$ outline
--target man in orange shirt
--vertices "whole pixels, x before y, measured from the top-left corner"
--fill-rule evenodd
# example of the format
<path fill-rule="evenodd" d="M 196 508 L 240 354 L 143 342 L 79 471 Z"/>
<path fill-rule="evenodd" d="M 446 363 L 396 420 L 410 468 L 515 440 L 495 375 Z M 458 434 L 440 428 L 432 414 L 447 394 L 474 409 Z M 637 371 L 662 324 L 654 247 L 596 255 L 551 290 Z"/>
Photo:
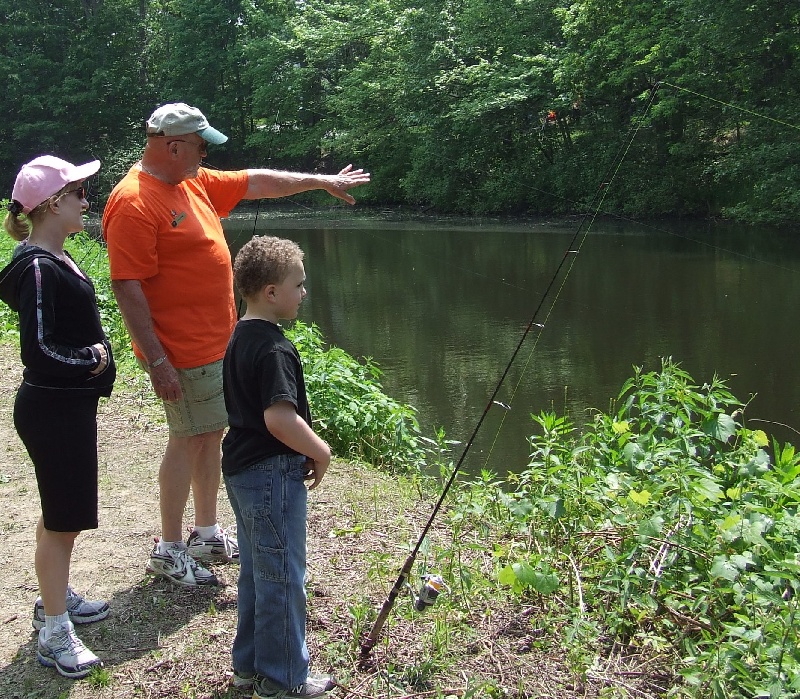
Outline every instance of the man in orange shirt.
<path fill-rule="evenodd" d="M 169 428 L 169 438 L 159 471 L 161 534 L 151 554 L 148 570 L 183 585 L 217 585 L 217 579 L 201 562 L 237 561 L 238 543 L 218 525 L 216 507 L 220 478 L 220 443 L 227 421 L 222 389 L 222 359 L 236 319 L 230 255 L 220 221 L 243 199 L 275 198 L 320 188 L 352 205 L 355 201 L 347 190 L 369 181 L 369 174 L 348 166 L 335 175 L 304 174 L 261 169 L 234 171 L 209 170 L 200 166 L 208 144 L 221 145 L 228 137 L 212 127 L 198 109 L 182 103 L 170 103 L 156 109 L 147 122 L 144 154 L 112 191 L 103 214 L 103 234 L 107 241 L 113 290 L 141 366 L 149 375 L 154 391 L 163 402 Z M 196 523 L 185 544 L 182 540 L 182 519 L 191 489 Z"/>

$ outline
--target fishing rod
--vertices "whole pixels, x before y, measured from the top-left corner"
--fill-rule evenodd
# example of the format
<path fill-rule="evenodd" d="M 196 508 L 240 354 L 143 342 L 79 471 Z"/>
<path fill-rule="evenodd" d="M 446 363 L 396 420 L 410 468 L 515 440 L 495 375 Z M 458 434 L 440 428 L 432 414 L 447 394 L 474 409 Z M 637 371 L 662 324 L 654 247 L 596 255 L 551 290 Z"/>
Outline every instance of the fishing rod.
<path fill-rule="evenodd" d="M 485 406 L 428 519 L 412 550 L 406 559 L 393 586 L 384 602 L 370 631 L 360 643 L 362 662 L 367 659 L 375 645 L 398 596 L 406 585 L 420 548 L 443 504 L 484 421 L 494 404 L 505 409 L 509 407 L 496 399 L 526 339 L 534 327 L 543 330 L 544 324 L 536 321 L 568 260 L 572 260 L 558 288 L 559 293 L 566 282 L 575 260 L 599 212 L 603 202 L 655 98 L 659 84 L 650 89 L 650 95 L 641 115 L 630 128 L 628 136 L 615 156 L 577 229 L 551 278 Z M 415 606 L 420 612 L 431 603 L 425 595 L 426 584 L 424 584 Z M 438 595 L 438 584 L 434 591 Z M 588 219 L 588 225 L 583 228 Z"/>

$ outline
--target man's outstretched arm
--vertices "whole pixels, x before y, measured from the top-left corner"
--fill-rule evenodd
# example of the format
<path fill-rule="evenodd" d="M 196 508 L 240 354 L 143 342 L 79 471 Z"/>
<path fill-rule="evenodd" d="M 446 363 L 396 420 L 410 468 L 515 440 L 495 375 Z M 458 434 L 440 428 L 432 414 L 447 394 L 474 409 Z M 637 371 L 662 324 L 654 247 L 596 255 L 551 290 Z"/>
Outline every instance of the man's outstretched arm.
<path fill-rule="evenodd" d="M 335 175 L 327 175 L 281 171 L 264 169 L 248 169 L 249 183 L 244 199 L 276 198 L 288 196 L 307 191 L 321 189 L 327 191 L 330 195 L 341 199 L 350 204 L 354 204 L 355 200 L 348 192 L 348 190 L 370 181 L 370 174 L 360 169 L 353 170 L 352 165 L 348 165 Z"/>

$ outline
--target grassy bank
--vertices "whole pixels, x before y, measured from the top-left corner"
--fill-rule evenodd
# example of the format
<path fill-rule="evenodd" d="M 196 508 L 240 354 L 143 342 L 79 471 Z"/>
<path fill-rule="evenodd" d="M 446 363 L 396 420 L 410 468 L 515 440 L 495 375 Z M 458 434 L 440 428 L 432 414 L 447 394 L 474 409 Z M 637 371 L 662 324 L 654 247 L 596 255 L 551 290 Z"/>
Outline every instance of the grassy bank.
<path fill-rule="evenodd" d="M 635 369 L 608 412 L 596 412 L 588 423 L 575 425 L 568 416 L 544 413 L 532 418 L 529 467 L 520 474 L 482 473 L 479 478 L 458 481 L 421 550 L 410 583 L 414 589 L 426 573 L 441 573 L 449 588 L 428 612 L 416 612 L 411 591 L 401 596 L 368 663 L 359 655 L 359 644 L 426 521 L 441 484 L 428 473 L 449 474 L 453 460 L 443 435 L 421 435 L 412 409 L 383 394 L 378 368 L 326 345 L 316 329 L 297 323 L 290 332 L 301 350 L 318 424 L 340 460 L 310 523 L 311 568 L 309 636 L 318 665 L 336 670 L 347 694 L 364 697 L 456 696 L 471 697 L 800 697 L 797 605 L 800 528 L 800 458 L 790 444 L 779 444 L 746 424 L 746 407 L 717 378 L 700 384 L 669 359 L 653 370 Z M 74 256 L 96 281 L 103 319 L 121 362 L 122 376 L 110 414 L 124 414 L 123 429 L 137 437 L 164 436 L 157 410 L 149 410 L 147 387 L 132 367 L 126 335 L 108 286 L 103 245 L 81 236 L 70 242 Z M 154 656 L 132 667 L 120 659 L 106 680 L 113 696 L 228 697 L 226 685 L 201 673 L 178 689 L 171 680 L 150 694 L 145 680 L 177 642 L 158 640 Z M 216 638 L 225 656 L 234 624 L 235 578 L 220 598 L 204 596 L 188 622 L 173 625 L 178 639 L 191 627 L 193 649 Z M 180 609 L 180 593 L 136 574 L 119 582 Z M 139 455 L 134 447 L 127 458 L 143 483 L 153 480 L 152 454 Z M 7 336 L 14 335 L 14 319 L 4 310 L 0 322 Z M 110 480 L 129 478 L 109 459 Z M 130 694 L 121 679 L 126 671 L 137 675 Z M 150 511 L 136 531 L 157 528 Z M 203 655 L 221 677 L 227 665 Z M 145 552 L 132 568 L 139 573 Z M 183 653 L 180 662 L 195 666 Z"/>

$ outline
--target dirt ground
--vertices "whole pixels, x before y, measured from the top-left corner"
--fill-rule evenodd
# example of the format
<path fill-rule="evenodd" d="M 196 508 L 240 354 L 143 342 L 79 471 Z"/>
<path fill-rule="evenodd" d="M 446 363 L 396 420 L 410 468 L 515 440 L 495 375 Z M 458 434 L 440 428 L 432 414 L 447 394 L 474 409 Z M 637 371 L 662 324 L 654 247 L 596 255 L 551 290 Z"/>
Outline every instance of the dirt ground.
<path fill-rule="evenodd" d="M 167 697 L 218 699 L 237 696 L 230 688 L 230 651 L 236 620 L 236 566 L 214 566 L 221 585 L 212 591 L 182 588 L 145 574 L 145 565 L 159 529 L 157 470 L 167 433 L 145 382 L 118 381 L 113 397 L 102 401 L 98 418 L 100 466 L 100 527 L 78 537 L 71 572 L 72 587 L 91 598 L 108 600 L 113 612 L 106 621 L 78 627 L 80 638 L 105 662 L 105 679 L 70 681 L 38 663 L 30 616 L 37 589 L 34 567 L 34 530 L 40 511 L 33 469 L 12 425 L 12 405 L 21 372 L 16 348 L 0 345 L 0 440 L 6 445 L 0 461 L 0 519 L 5 543 L 0 559 L 4 574 L 0 594 L 0 699 L 162 698 Z M 631 673 L 602 670 L 592 683 L 574 682 L 562 659 L 531 650 L 535 630 L 528 617 L 531 609 L 472 609 L 470 621 L 474 628 L 469 647 L 459 649 L 429 617 L 393 614 L 368 666 L 359 666 L 357 637 L 372 624 L 363 620 L 366 611 L 379 609 L 432 506 L 412 499 L 389 477 L 349 465 L 335 464 L 309 501 L 309 596 L 308 641 L 314 670 L 334 671 L 344 686 L 331 693 L 335 697 L 417 697 L 462 696 L 472 680 L 493 679 L 504 697 L 564 698 L 597 696 L 602 688 L 623 690 L 631 684 Z M 220 523 L 232 529 L 234 521 L 223 487 L 219 499 Z M 634 694 L 616 693 L 602 696 L 654 697 L 641 684 Z M 435 654 L 450 641 L 450 652 Z M 192 522 L 190 509 L 184 523 Z"/>

